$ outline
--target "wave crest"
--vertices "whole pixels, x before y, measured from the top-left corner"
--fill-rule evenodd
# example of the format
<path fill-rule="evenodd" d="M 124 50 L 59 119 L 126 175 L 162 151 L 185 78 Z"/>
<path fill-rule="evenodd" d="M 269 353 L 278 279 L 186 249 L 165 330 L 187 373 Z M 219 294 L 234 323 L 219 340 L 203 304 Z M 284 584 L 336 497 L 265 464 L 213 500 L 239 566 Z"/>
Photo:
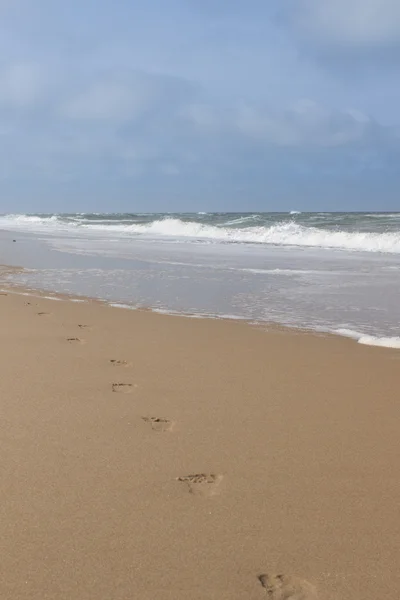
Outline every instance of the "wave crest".
<path fill-rule="evenodd" d="M 126 232 L 152 235 L 207 239 L 215 241 L 265 244 L 279 246 L 295 246 L 338 249 L 375 252 L 400 253 L 400 232 L 377 233 L 365 232 L 330 231 L 312 227 L 308 227 L 295 223 L 279 223 L 268 227 L 262 226 L 256 226 L 241 228 L 220 227 L 192 222 L 186 222 L 172 218 L 154 221 L 149 224 L 132 224 L 125 227 Z"/>
<path fill-rule="evenodd" d="M 211 242 L 257 244 L 280 246 L 291 246 L 400 254 L 400 231 L 382 232 L 331 230 L 303 225 L 293 221 L 287 222 L 282 221 L 271 225 L 251 225 L 242 220 L 242 227 L 238 227 L 239 221 L 233 222 L 231 227 L 226 223 L 219 226 L 195 221 L 185 221 L 173 217 L 161 218 L 145 223 L 130 222 L 126 219 L 108 221 L 103 219 L 89 220 L 76 215 L 67 217 L 60 215 L 10 215 L 0 218 L 0 228 L 15 230 L 42 231 L 73 231 L 75 236 L 78 230 L 88 236 L 89 232 L 126 236 L 141 236 L 195 240 L 207 240 Z"/>

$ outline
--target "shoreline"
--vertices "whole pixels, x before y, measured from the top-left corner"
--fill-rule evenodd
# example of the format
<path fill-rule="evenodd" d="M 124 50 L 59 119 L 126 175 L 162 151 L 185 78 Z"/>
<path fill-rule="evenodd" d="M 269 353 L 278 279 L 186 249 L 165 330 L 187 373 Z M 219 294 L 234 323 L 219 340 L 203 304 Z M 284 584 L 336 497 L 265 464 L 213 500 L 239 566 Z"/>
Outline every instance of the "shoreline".
<path fill-rule="evenodd" d="M 257 321 L 234 315 L 225 315 L 198 313 L 188 313 L 165 309 L 139 306 L 122 302 L 108 300 L 101 298 L 81 295 L 61 293 L 51 290 L 36 288 L 27 288 L 21 285 L 0 280 L 0 291 L 22 295 L 52 300 L 60 300 L 64 301 L 98 303 L 110 307 L 134 311 L 154 313 L 174 317 L 193 319 L 238 322 L 267 331 L 276 330 L 291 333 L 320 336 L 332 336 L 347 339 L 360 345 L 396 350 L 400 350 L 400 336 L 375 336 L 343 328 L 343 330 L 315 329 L 297 326 L 290 326 L 282 323 L 267 321 Z M 25 270 L 24 267 L 17 267 L 5 265 L 0 265 L 0 269 L 6 269 L 0 272 L 0 278 L 8 269 L 11 273 Z"/>
<path fill-rule="evenodd" d="M 12 294 L 0 296 L 2 421 L 0 427 L 2 508 L 0 515 L 4 553 L 0 573 L 1 598 L 112 600 L 165 598 L 169 600 L 251 600 L 296 589 L 303 599 L 338 600 L 375 600 L 379 596 L 395 600 L 400 596 L 398 568 L 398 493 L 400 488 L 398 426 L 400 409 L 396 394 L 400 381 L 397 351 L 352 344 L 339 336 L 316 335 L 277 328 L 266 330 L 238 321 L 176 318 L 143 310 L 116 310 L 100 301 L 66 302 Z"/>
<path fill-rule="evenodd" d="M 400 281 L 396 276 L 400 260 L 394 256 L 332 253 L 315 254 L 312 249 L 296 254 L 294 249 L 285 251 L 272 247 L 264 250 L 231 246 L 194 247 L 196 258 L 185 259 L 188 249 L 184 243 L 170 244 L 165 247 L 156 240 L 142 244 L 139 237 L 128 242 L 123 237 L 118 244 L 108 244 L 106 234 L 94 241 L 62 235 L 54 237 L 54 232 L 43 238 L 33 231 L 18 234 L 17 244 L 12 243 L 12 232 L 0 232 L 1 249 L 4 263 L 27 266 L 26 272 L 12 278 L 21 286 L 101 298 L 111 303 L 150 308 L 174 314 L 193 314 L 206 318 L 236 317 L 250 322 L 272 323 L 295 329 L 342 335 L 363 343 L 400 348 L 400 310 L 394 301 L 400 290 Z"/>

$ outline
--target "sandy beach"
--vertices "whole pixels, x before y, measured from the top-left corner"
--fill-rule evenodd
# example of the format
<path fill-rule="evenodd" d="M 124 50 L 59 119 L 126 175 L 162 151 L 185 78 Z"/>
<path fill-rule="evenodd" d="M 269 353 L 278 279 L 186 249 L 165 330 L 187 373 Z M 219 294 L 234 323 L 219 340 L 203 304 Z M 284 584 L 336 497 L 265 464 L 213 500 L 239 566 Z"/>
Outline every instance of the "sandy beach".
<path fill-rule="evenodd" d="M 399 415 L 400 351 L 362 346 L 343 338 L 257 327 L 241 322 L 187 318 L 114 308 L 93 300 L 82 303 L 16 294 L 11 292 L 0 295 L 1 353 L 1 495 L 0 514 L 1 534 L 0 597 L 4 600 L 255 600 L 267 597 L 273 600 L 397 600 L 400 596 L 399 553 L 400 543 L 399 492 L 400 486 Z"/>

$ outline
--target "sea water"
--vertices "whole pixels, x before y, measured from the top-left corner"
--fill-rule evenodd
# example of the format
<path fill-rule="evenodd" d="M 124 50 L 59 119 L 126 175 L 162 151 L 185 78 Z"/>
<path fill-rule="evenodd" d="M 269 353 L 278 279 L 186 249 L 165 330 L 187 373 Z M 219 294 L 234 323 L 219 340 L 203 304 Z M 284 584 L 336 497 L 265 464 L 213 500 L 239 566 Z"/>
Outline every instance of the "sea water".
<path fill-rule="evenodd" d="M 26 267 L 25 271 L 7 276 L 8 280 L 35 289 L 101 298 L 123 306 L 152 308 L 159 311 L 186 314 L 237 318 L 333 332 L 354 337 L 362 343 L 400 347 L 400 213 L 292 213 L 102 214 L 67 214 L 5 215 L 0 217 L 0 229 L 12 232 L 15 243 L 4 233 L 1 248 L 3 263 Z"/>

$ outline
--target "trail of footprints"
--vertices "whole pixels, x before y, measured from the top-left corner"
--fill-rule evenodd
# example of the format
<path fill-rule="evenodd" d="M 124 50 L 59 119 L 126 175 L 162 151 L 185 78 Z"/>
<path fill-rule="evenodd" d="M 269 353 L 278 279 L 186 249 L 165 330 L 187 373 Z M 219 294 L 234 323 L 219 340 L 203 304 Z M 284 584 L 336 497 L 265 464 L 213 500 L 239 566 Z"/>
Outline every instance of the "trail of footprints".
<path fill-rule="evenodd" d="M 261 574 L 256 577 L 270 600 L 318 600 L 317 592 L 314 586 L 307 581 L 296 577 L 283 574 L 274 575 L 272 574 Z M 195 495 L 206 497 L 211 497 L 217 494 L 221 483 L 223 479 L 223 475 L 214 473 L 195 473 L 177 477 L 175 481 L 186 486 L 189 493 Z M 170 432 L 174 429 L 175 422 L 169 418 L 152 416 L 142 416 L 142 420 L 146 424 L 154 431 L 159 433 Z M 124 393 L 129 393 L 133 390 L 133 385 L 128 383 L 113 383 L 112 388 L 113 392 Z M 130 366 L 130 362 L 120 359 L 110 359 L 110 364 L 114 367 L 125 367 Z"/>
<path fill-rule="evenodd" d="M 191 494 L 210 497 L 214 495 L 218 492 L 218 488 L 223 478 L 221 474 L 207 473 L 196 473 L 177 477 L 176 481 L 186 484 L 188 490 Z M 159 433 L 172 432 L 176 422 L 166 417 L 154 416 L 142 416 L 142 421 L 150 427 L 155 432 Z M 112 384 L 112 392 L 127 394 L 133 392 L 135 386 L 130 383 L 117 382 Z M 126 367 L 131 365 L 128 361 L 120 359 L 110 359 L 109 362 L 113 367 Z"/>
<path fill-rule="evenodd" d="M 318 600 L 317 590 L 311 583 L 298 577 L 282 574 L 277 575 L 264 573 L 257 576 L 258 581 L 269 600 Z M 186 485 L 187 489 L 190 494 L 207 497 L 211 497 L 218 493 L 224 475 L 212 473 L 195 473 L 177 477 L 176 482 Z M 171 432 L 175 425 L 175 421 L 165 417 L 149 416 L 141 416 L 142 421 L 153 431 L 159 433 Z M 126 394 L 132 393 L 137 386 L 131 383 L 121 382 L 114 382 L 111 387 L 113 393 Z M 130 367 L 131 363 L 123 359 L 110 359 L 109 364 L 113 367 L 117 368 Z M 67 342 L 71 344 L 82 344 L 86 341 L 78 337 L 68 337 Z M 78 324 L 78 329 L 90 331 L 91 327 L 85 324 Z M 39 317 L 50 315 L 49 312 L 42 311 L 37 313 Z M 31 305 L 27 301 L 25 305 Z"/>
<path fill-rule="evenodd" d="M 189 493 L 196 495 L 207 496 L 212 496 L 216 494 L 219 486 L 223 478 L 221 474 L 207 473 L 196 473 L 177 477 L 176 481 L 186 484 Z M 153 431 L 159 433 L 172 432 L 176 422 L 166 417 L 152 416 L 142 416 L 142 421 Z M 111 384 L 112 393 L 125 394 L 131 394 L 137 386 L 131 383 L 118 381 Z M 118 368 L 132 366 L 126 359 L 109 359 L 109 364 L 113 367 Z M 81 344 L 86 341 L 78 337 L 68 337 L 67 342 L 71 344 Z M 85 324 L 78 324 L 79 329 L 84 330 L 91 330 L 91 327 Z M 39 312 L 38 315 L 43 316 L 50 314 L 46 312 Z"/>

